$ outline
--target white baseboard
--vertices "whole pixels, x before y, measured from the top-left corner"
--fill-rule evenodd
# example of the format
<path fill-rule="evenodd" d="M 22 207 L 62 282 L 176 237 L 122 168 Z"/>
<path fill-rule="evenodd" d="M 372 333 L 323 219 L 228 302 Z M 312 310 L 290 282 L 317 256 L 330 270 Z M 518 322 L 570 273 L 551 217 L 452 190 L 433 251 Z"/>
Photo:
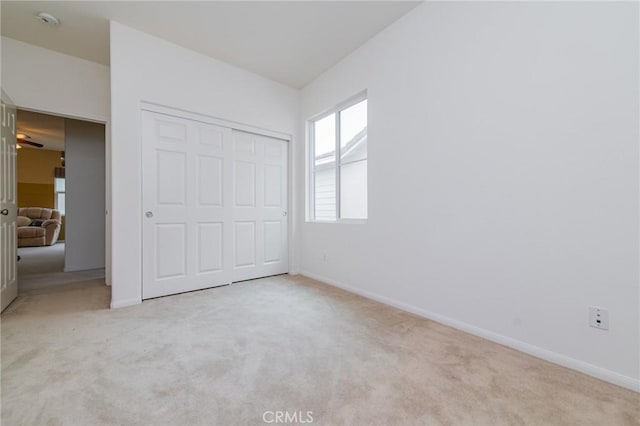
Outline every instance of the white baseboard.
<path fill-rule="evenodd" d="M 142 303 L 142 300 L 138 299 L 127 299 L 129 300 L 124 300 L 116 301 L 112 300 L 110 306 L 111 309 L 123 308 L 124 307 L 130 306 L 137 305 Z"/>
<path fill-rule="evenodd" d="M 610 383 L 635 391 L 640 393 L 640 380 L 617 373 L 561 354 L 484 329 L 473 325 L 438 314 L 398 301 L 366 291 L 308 271 L 302 270 L 300 274 L 350 292 L 440 323 L 503 345 L 542 359 L 580 372 Z"/>

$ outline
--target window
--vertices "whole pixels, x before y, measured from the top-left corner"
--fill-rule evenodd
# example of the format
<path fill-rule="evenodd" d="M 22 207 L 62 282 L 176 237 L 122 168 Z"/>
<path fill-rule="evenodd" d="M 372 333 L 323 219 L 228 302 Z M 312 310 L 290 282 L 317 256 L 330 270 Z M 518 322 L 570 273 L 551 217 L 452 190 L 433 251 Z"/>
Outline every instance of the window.
<path fill-rule="evenodd" d="M 310 121 L 310 147 L 309 188 L 310 198 L 309 219 L 321 221 L 335 221 L 343 219 L 367 219 L 367 98 L 361 96 L 315 119 Z"/>
<path fill-rule="evenodd" d="M 65 215 L 65 178 L 54 178 L 55 202 L 55 208 L 60 211 L 61 215 Z"/>

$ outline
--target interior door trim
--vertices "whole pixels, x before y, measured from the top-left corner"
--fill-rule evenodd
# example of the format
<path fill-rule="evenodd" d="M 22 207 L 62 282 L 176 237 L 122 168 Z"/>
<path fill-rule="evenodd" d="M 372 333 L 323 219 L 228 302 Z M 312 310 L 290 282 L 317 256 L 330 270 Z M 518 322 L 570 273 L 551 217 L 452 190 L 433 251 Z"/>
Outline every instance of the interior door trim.
<path fill-rule="evenodd" d="M 293 141 L 292 135 L 285 133 L 270 130 L 246 124 L 223 119 L 177 108 L 167 106 L 146 101 L 141 101 L 141 110 L 158 113 L 185 119 L 202 122 L 232 129 L 283 140 L 289 142 Z"/>

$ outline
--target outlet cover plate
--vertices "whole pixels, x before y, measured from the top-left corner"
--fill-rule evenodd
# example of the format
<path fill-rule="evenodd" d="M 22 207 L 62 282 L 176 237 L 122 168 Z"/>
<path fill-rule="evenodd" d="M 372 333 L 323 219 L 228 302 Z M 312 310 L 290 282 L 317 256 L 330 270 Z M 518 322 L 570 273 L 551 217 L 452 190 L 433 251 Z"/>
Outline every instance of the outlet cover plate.
<path fill-rule="evenodd" d="M 609 330 L 609 314 L 608 310 L 600 307 L 590 306 L 589 309 L 589 325 L 592 327 L 604 330 Z"/>

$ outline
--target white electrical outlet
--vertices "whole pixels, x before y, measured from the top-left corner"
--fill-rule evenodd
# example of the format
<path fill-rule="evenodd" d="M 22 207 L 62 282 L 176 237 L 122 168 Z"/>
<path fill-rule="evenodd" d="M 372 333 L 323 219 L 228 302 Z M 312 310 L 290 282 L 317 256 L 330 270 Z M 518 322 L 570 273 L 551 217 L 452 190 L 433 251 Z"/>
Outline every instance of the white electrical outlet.
<path fill-rule="evenodd" d="M 604 330 L 609 330 L 609 313 L 606 309 L 593 306 L 589 306 L 589 325 L 592 327 Z"/>

